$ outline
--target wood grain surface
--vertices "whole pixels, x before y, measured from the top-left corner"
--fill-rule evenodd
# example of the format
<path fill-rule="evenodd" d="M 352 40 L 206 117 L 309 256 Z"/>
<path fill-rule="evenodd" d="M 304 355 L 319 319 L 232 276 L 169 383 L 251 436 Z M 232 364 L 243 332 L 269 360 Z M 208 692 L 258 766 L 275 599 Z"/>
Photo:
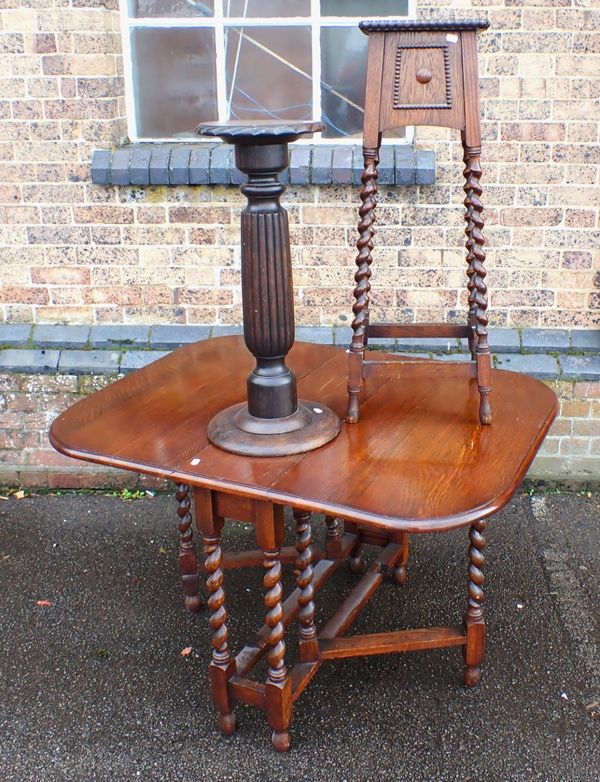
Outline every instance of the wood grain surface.
<path fill-rule="evenodd" d="M 253 362 L 240 337 L 223 337 L 188 345 L 77 403 L 55 420 L 50 433 L 51 442 L 61 453 L 81 459 L 169 478 L 181 483 L 228 491 L 234 494 L 268 500 L 377 526 L 417 532 L 458 527 L 496 511 L 512 497 L 557 412 L 557 398 L 545 384 L 522 374 L 493 370 L 495 421 L 491 427 L 480 426 L 477 411 L 477 387 L 470 365 L 430 361 L 412 363 L 400 368 L 393 377 L 368 377 L 360 422 L 344 426 L 336 440 L 310 453 L 278 458 L 239 457 L 207 443 L 206 424 L 219 409 L 244 399 L 246 375 Z M 288 360 L 299 381 L 299 394 L 324 402 L 342 417 L 346 399 L 346 353 L 338 348 L 296 342 Z"/>

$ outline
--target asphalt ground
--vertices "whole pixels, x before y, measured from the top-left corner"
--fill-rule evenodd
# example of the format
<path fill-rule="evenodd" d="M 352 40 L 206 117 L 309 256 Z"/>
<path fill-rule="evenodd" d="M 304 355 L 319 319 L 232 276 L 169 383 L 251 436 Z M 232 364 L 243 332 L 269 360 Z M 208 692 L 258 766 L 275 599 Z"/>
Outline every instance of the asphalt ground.
<path fill-rule="evenodd" d="M 194 616 L 185 612 L 177 572 L 174 499 L 163 496 L 127 502 L 105 495 L 38 496 L 0 501 L 0 782 L 108 781 L 287 780 L 381 780 L 486 782 L 531 780 L 598 782 L 600 775 L 600 497 L 569 494 L 520 495 L 488 524 L 485 578 L 489 652 L 480 687 L 468 691 L 462 684 L 462 656 L 458 648 L 337 661 L 325 664 L 295 706 L 290 753 L 275 754 L 263 714 L 248 707 L 237 706 L 238 730 L 228 739 L 216 732 L 206 673 L 210 646 L 206 611 Z M 408 583 L 403 587 L 383 585 L 350 632 L 368 632 L 459 622 L 465 606 L 466 530 L 413 537 Z M 237 650 L 259 626 L 263 615 L 261 574 L 255 570 L 226 571 L 231 641 Z M 358 578 L 343 566 L 317 598 L 317 619 L 348 592 Z M 250 527 L 228 523 L 224 543 L 229 548 L 253 547 Z M 323 524 L 315 519 L 315 537 L 323 536 Z M 293 625 L 287 632 L 290 661 Z M 192 654 L 179 654 L 190 645 Z"/>

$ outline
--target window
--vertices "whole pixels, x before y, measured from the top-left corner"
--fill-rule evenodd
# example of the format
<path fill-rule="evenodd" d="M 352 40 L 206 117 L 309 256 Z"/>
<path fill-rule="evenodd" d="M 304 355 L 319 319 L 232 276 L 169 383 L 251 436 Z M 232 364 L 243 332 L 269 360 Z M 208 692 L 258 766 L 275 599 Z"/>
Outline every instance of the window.
<path fill-rule="evenodd" d="M 326 128 L 320 136 L 327 141 L 359 138 L 362 131 L 367 39 L 357 27 L 359 19 L 408 16 L 414 0 L 121 0 L 127 89 L 129 135 L 133 141 L 191 139 L 194 127 L 201 121 L 239 119 L 322 120 Z"/>

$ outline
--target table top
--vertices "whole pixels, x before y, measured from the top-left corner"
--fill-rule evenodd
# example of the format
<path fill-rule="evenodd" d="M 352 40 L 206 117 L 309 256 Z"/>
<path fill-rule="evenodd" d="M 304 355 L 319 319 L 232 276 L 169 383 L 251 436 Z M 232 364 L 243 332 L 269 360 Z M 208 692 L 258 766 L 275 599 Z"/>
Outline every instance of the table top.
<path fill-rule="evenodd" d="M 241 337 L 221 337 L 185 346 L 80 401 L 54 420 L 49 437 L 55 448 L 72 457 L 245 496 L 329 514 L 379 527 L 418 532 L 457 528 L 501 509 L 514 494 L 557 412 L 557 396 L 541 382 L 516 372 L 492 371 L 492 426 L 481 426 L 478 419 L 479 398 L 473 363 L 419 362 L 400 365 L 394 377 L 368 377 L 359 423 L 343 424 L 338 438 L 313 452 L 283 457 L 244 457 L 226 452 L 207 442 L 207 424 L 220 409 L 245 400 L 245 378 L 255 364 Z M 296 342 L 287 359 L 298 379 L 298 397 L 324 403 L 343 418 L 346 404 L 347 353 L 339 348 Z"/>

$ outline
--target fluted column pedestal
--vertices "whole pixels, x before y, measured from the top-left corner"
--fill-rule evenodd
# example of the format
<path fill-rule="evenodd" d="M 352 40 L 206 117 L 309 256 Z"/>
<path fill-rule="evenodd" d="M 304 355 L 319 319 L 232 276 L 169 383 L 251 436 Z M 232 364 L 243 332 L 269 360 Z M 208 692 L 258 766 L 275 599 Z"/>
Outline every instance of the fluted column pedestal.
<path fill-rule="evenodd" d="M 317 402 L 297 399 L 297 383 L 294 373 L 286 366 L 285 359 L 294 342 L 294 310 L 288 216 L 279 199 L 285 189 L 278 176 L 289 166 L 288 144 L 303 135 L 321 129 L 318 123 L 244 125 L 208 123 L 196 128 L 200 135 L 218 137 L 235 146 L 236 167 L 249 177 L 240 188 L 249 201 L 241 217 L 242 289 L 245 343 L 257 362 L 247 381 L 247 402 L 230 407 L 217 414 L 209 424 L 208 437 L 212 443 L 228 451 L 253 456 L 288 455 L 312 450 L 328 442 L 338 434 L 341 422 L 330 409 Z"/>

